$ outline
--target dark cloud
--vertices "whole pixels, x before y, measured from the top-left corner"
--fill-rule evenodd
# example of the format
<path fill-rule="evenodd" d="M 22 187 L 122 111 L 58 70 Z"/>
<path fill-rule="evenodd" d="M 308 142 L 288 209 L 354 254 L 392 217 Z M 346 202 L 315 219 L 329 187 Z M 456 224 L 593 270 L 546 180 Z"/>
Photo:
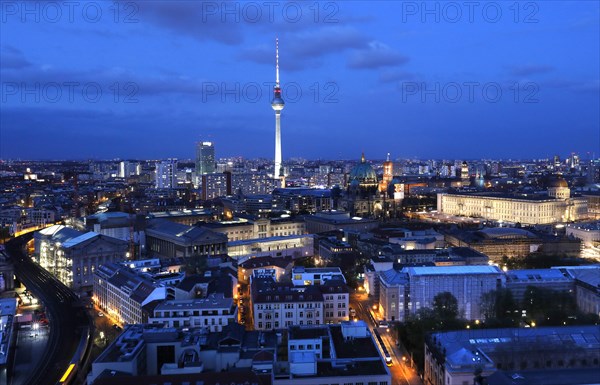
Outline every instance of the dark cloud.
<path fill-rule="evenodd" d="M 122 88 L 135 89 L 135 95 L 187 94 L 200 96 L 206 83 L 219 83 L 221 79 L 202 79 L 186 77 L 173 72 L 159 76 L 141 76 L 131 71 L 127 71 L 119 68 L 96 68 L 88 70 L 73 70 L 67 69 L 45 68 L 31 66 L 20 71 L 6 70 L 0 72 L 4 83 L 13 83 L 17 87 L 24 87 L 31 89 L 37 85 L 41 88 L 55 84 L 59 84 L 65 93 L 72 86 L 77 92 L 86 85 L 93 83 L 94 87 L 98 86 L 105 92 L 111 92 L 117 84 Z"/>
<path fill-rule="evenodd" d="M 280 55 L 280 65 L 282 69 L 294 71 L 318 67 L 322 64 L 321 57 L 336 54 L 352 49 L 366 48 L 370 39 L 355 29 L 335 25 L 330 27 L 324 27 L 316 30 L 287 34 L 279 39 L 282 55 Z M 238 58 L 260 64 L 274 65 L 274 42 L 271 44 L 263 44 L 244 49 L 239 53 Z"/>
<path fill-rule="evenodd" d="M 243 35 L 241 29 L 241 22 L 235 18 L 240 17 L 240 13 L 233 12 L 233 15 L 225 13 L 230 5 L 233 10 L 238 2 L 221 2 L 203 1 L 199 2 L 187 1 L 138 1 L 134 3 L 136 8 L 135 19 L 144 22 L 149 21 L 159 26 L 194 38 L 201 41 L 212 40 L 229 45 L 237 45 L 243 41 Z M 121 0 L 124 5 L 132 2 L 126 0 Z"/>
<path fill-rule="evenodd" d="M 31 65 L 31 64 L 25 57 L 22 51 L 12 46 L 8 45 L 2 45 L 0 48 L 0 69 L 20 69 L 25 68 Z"/>
<path fill-rule="evenodd" d="M 376 68 L 396 66 L 404 64 L 408 62 L 409 58 L 403 55 L 384 44 L 376 41 L 372 41 L 367 49 L 359 50 L 352 55 L 348 63 L 348 68 L 359 69 L 372 69 Z"/>
<path fill-rule="evenodd" d="M 359 49 L 368 47 L 369 38 L 354 28 L 348 28 L 336 26 L 302 33 L 301 33 L 290 39 L 290 51 L 298 57 L 312 57 L 337 53 L 350 49 Z"/>
<path fill-rule="evenodd" d="M 523 65 L 521 66 L 515 66 L 510 69 L 510 74 L 514 76 L 528 76 L 547 73 L 555 70 L 555 68 L 551 66 L 545 65 Z"/>

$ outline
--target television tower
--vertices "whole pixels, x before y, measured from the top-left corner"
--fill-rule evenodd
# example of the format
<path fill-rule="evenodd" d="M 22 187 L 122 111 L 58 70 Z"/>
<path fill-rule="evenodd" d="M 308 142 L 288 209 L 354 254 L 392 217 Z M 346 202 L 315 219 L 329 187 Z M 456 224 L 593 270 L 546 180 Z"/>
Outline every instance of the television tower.
<path fill-rule="evenodd" d="M 274 171 L 274 177 L 277 181 L 283 176 L 281 142 L 280 113 L 285 104 L 281 96 L 281 92 L 279 76 L 278 51 L 278 39 L 276 39 L 276 83 L 274 89 L 274 95 L 271 104 L 272 107 L 275 112 L 276 129 L 275 134 L 275 148 Z M 282 184 L 286 182 L 282 182 Z"/>

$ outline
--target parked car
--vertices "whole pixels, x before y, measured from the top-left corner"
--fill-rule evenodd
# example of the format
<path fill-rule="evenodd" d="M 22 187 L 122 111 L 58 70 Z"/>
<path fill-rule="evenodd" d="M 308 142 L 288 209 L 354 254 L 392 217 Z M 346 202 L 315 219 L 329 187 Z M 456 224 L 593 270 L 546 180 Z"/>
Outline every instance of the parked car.
<path fill-rule="evenodd" d="M 98 312 L 98 316 L 101 317 L 105 316 L 104 315 L 104 313 L 102 312 Z"/>

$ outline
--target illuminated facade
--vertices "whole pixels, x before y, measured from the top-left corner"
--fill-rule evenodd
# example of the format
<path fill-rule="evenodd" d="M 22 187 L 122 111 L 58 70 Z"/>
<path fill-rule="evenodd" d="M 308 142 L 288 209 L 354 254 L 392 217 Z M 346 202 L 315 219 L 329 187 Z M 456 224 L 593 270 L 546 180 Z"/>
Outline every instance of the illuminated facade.
<path fill-rule="evenodd" d="M 278 257 L 283 257 L 290 256 L 294 258 L 309 257 L 314 254 L 314 239 L 313 235 L 308 234 L 306 235 L 298 235 L 280 236 L 227 242 L 227 254 L 238 261 L 238 263 L 242 263 L 250 258 L 267 256 Z"/>
<path fill-rule="evenodd" d="M 227 235 L 228 241 L 250 240 L 253 239 L 297 235 L 304 235 L 306 232 L 306 226 L 304 221 L 299 219 L 285 218 L 280 219 L 258 218 L 254 220 L 243 218 L 233 218 L 232 220 L 226 221 L 207 223 L 201 226 L 216 232 Z"/>
<path fill-rule="evenodd" d="M 382 181 L 379 182 L 379 191 L 384 193 L 387 192 L 388 186 L 392 181 L 393 179 L 393 163 L 389 158 L 389 152 L 386 160 L 383 164 L 383 176 Z"/>
<path fill-rule="evenodd" d="M 148 323 L 157 324 L 162 324 L 168 327 L 205 327 L 211 332 L 220 332 L 228 324 L 237 322 L 238 309 L 234 302 L 233 298 L 225 298 L 222 293 L 214 293 L 205 298 L 197 299 L 171 300 L 167 300 L 159 304 L 154 308 L 152 316 L 148 318 Z"/>
<path fill-rule="evenodd" d="M 583 219 L 587 217 L 587 199 L 580 197 L 558 198 L 550 197 L 522 196 L 487 193 L 489 194 L 440 193 L 437 197 L 437 209 L 440 214 L 463 216 L 481 218 L 487 220 L 511 222 L 531 225 L 540 224 L 549 224 Z M 557 192 L 558 196 L 566 193 L 562 190 Z"/>
<path fill-rule="evenodd" d="M 231 190 L 233 194 L 237 194 L 240 190 L 244 195 L 259 194 L 270 194 L 276 186 L 276 185 L 271 177 L 265 173 L 255 172 L 257 173 L 233 173 L 231 176 Z"/>
<path fill-rule="evenodd" d="M 231 187 L 231 173 L 227 172 L 223 173 L 218 173 L 206 174 L 199 176 L 200 183 L 202 192 L 201 197 L 202 200 L 209 200 L 224 196 L 231 195 L 232 192 Z"/>
<path fill-rule="evenodd" d="M 126 261 L 129 246 L 128 242 L 93 232 L 84 233 L 61 225 L 55 225 L 34 233 L 35 255 L 38 263 L 64 284 L 76 291 L 93 287 L 93 274 L 95 270 L 105 263 Z"/>
<path fill-rule="evenodd" d="M 254 278 L 251 287 L 254 330 L 269 330 L 286 328 L 293 325 L 322 325 L 324 322 L 323 295 L 316 286 L 295 287 L 290 284 L 277 285 L 272 278 Z"/>
<path fill-rule="evenodd" d="M 197 144 L 196 159 L 196 173 L 198 176 L 215 172 L 215 150 L 214 146 L 212 142 L 200 142 Z"/>
<path fill-rule="evenodd" d="M 379 311 L 385 319 L 396 321 L 405 321 L 409 317 L 417 314 L 421 308 L 433 308 L 433 301 L 436 295 L 445 292 L 450 292 L 457 300 L 460 317 L 469 320 L 482 319 L 481 296 L 486 293 L 504 286 L 505 276 L 497 266 L 473 265 L 471 266 L 444 266 L 422 267 L 407 267 L 400 270 L 391 269 L 380 274 Z"/>
<path fill-rule="evenodd" d="M 158 286 L 148 278 L 142 277 L 129 268 L 117 263 L 109 263 L 101 266 L 93 273 L 93 299 L 98 306 L 110 316 L 121 324 L 138 324 L 147 322 L 147 315 L 142 311 L 142 307 L 155 300 L 163 300 L 167 298 L 167 288 Z M 168 299 L 172 299 L 171 295 Z"/>
<path fill-rule="evenodd" d="M 155 178 L 155 187 L 159 189 L 169 189 L 177 187 L 177 159 L 167 159 L 167 160 L 156 163 Z"/>

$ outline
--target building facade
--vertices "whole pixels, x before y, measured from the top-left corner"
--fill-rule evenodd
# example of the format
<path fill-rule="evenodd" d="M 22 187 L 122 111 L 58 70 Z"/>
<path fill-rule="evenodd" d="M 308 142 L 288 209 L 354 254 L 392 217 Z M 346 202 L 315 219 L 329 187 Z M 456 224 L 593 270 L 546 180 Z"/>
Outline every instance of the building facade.
<path fill-rule="evenodd" d="M 211 332 L 220 332 L 228 324 L 237 322 L 237 306 L 232 298 L 226 298 L 223 294 L 217 293 L 213 293 L 205 298 L 186 300 L 166 300 L 156 306 L 153 311 L 153 315 L 149 317 L 148 322 L 154 324 L 162 324 L 168 327 L 202 327 L 206 328 Z"/>
<path fill-rule="evenodd" d="M 99 308 L 106 312 L 121 324 L 138 324 L 148 322 L 143 307 L 153 301 L 172 298 L 173 294 L 165 286 L 160 286 L 149 279 L 137 274 L 132 270 L 120 264 L 114 263 L 111 263 L 100 266 L 94 273 L 93 278 L 93 299 Z"/>
<path fill-rule="evenodd" d="M 207 256 L 222 255 L 227 253 L 227 239 L 224 235 L 200 227 L 183 225 L 166 220 L 155 220 L 151 222 L 146 230 L 146 239 L 147 249 L 151 256 L 155 256 L 163 258 Z"/>
<path fill-rule="evenodd" d="M 125 241 L 93 232 L 84 233 L 61 225 L 55 225 L 34 233 L 35 256 L 39 264 L 67 286 L 76 291 L 92 289 L 93 283 L 93 273 L 102 265 L 108 263 L 126 261 L 129 245 Z"/>
<path fill-rule="evenodd" d="M 216 164 L 215 159 L 215 151 L 214 144 L 211 142 L 205 141 L 197 143 L 196 152 L 196 175 L 201 176 L 201 175 L 214 173 Z"/>
<path fill-rule="evenodd" d="M 155 187 L 158 189 L 172 189 L 177 187 L 177 159 L 168 159 L 156 163 L 155 178 Z"/>
<path fill-rule="evenodd" d="M 550 224 L 585 219 L 587 215 L 587 199 L 580 197 L 570 197 L 565 199 L 549 196 L 543 197 L 533 196 L 483 193 L 479 194 L 453 193 L 438 193 L 437 198 L 437 210 L 441 214 L 482 218 L 486 220 L 526 224 L 530 225 L 543 224 Z"/>
<path fill-rule="evenodd" d="M 459 316 L 468 320 L 482 319 L 481 298 L 483 294 L 505 286 L 505 278 L 503 272 L 496 266 L 474 265 L 472 266 L 444 266 L 422 267 L 407 267 L 400 270 L 393 269 L 380 273 L 379 310 L 384 319 L 395 321 L 404 321 L 409 317 L 415 315 L 422 308 L 432 308 L 435 296 L 443 292 L 450 292 L 457 300 L 458 304 Z"/>
<path fill-rule="evenodd" d="M 253 278 L 251 286 L 253 326 L 255 330 L 269 330 L 286 328 L 293 325 L 320 325 L 324 324 L 323 294 L 316 286 L 294 287 L 288 284 L 277 283 L 271 278 Z"/>

